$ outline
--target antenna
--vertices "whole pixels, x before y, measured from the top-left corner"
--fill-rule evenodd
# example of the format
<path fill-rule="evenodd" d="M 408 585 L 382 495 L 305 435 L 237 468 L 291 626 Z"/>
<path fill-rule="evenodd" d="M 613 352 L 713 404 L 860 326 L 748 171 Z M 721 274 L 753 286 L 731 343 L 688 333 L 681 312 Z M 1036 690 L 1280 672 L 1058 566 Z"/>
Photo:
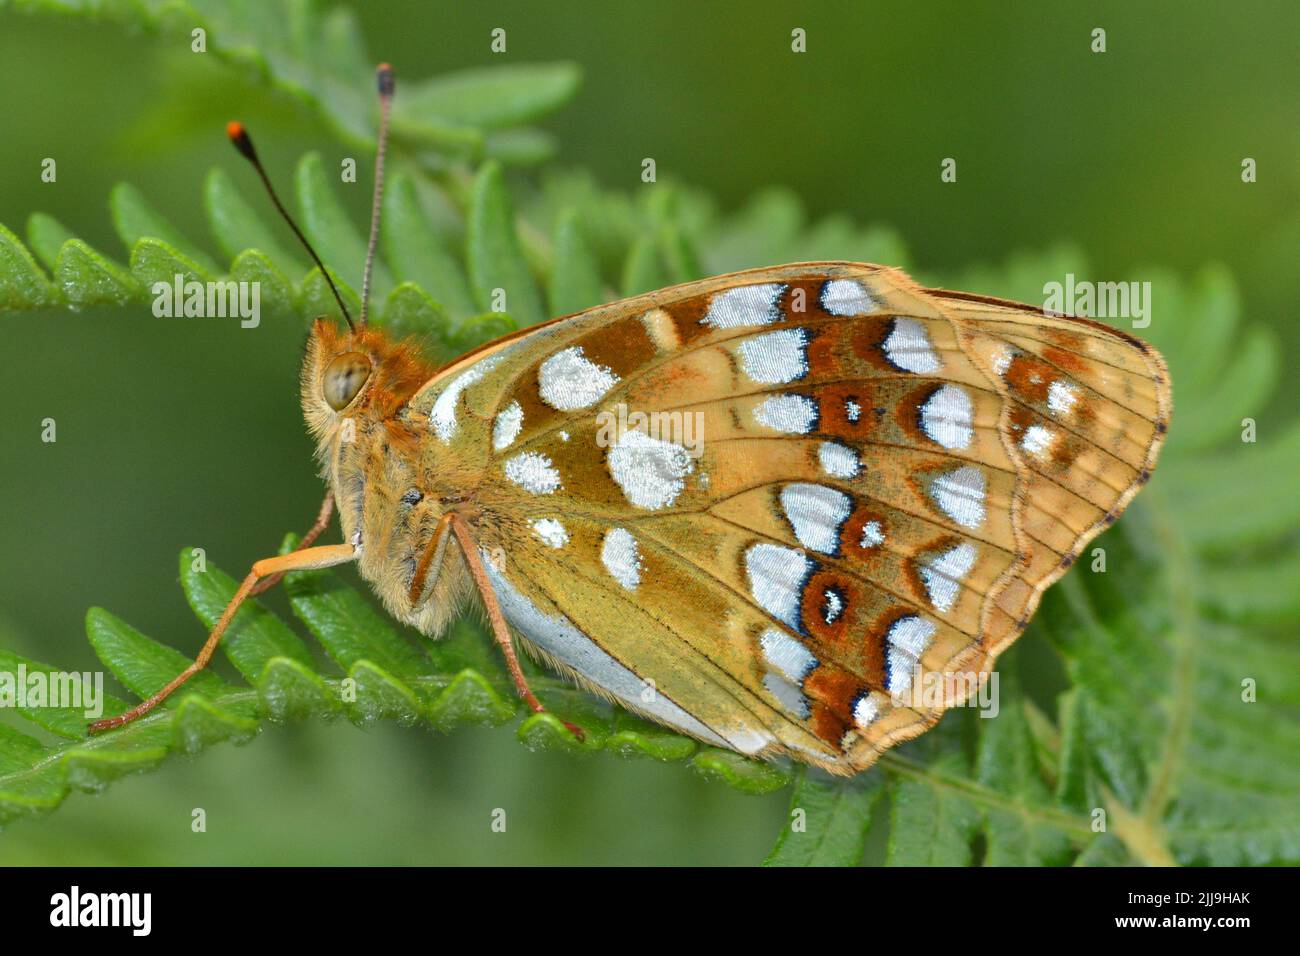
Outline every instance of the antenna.
<path fill-rule="evenodd" d="M 381 63 L 377 69 L 377 80 L 381 111 L 376 158 L 370 229 L 363 275 L 360 323 L 363 327 L 367 323 L 368 304 L 373 264 L 377 243 L 381 212 L 384 161 L 386 153 L 391 105 L 395 87 L 394 72 L 389 64 Z"/>
<path fill-rule="evenodd" d="M 259 175 L 275 207 L 313 259 L 338 303 L 350 330 L 355 331 L 355 326 L 338 290 L 320 258 L 279 199 L 242 123 L 235 121 L 227 123 L 227 134 L 233 145 L 253 166 Z"/>

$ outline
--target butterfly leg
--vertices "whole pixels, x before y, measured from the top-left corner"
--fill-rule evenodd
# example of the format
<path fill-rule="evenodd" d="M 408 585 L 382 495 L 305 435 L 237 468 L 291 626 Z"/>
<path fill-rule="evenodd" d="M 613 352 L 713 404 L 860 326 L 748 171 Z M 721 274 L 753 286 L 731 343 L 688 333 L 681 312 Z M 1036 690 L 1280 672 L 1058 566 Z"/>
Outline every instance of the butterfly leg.
<path fill-rule="evenodd" d="M 357 549 L 347 543 L 309 548 L 258 561 L 244 580 L 212 630 L 196 658 L 187 668 L 154 695 L 122 714 L 89 724 L 89 733 L 93 734 L 123 726 L 151 711 L 209 663 L 222 636 L 242 604 L 252 595 L 258 582 L 272 576 L 278 577 L 289 571 L 323 568 L 342 564 L 357 559 Z"/>
<path fill-rule="evenodd" d="M 332 491 L 327 491 L 314 524 L 305 534 L 300 541 L 294 551 L 300 551 L 310 547 L 319 535 L 325 531 L 332 516 L 334 505 L 334 497 Z M 259 582 L 250 593 L 250 596 L 256 596 L 275 586 L 283 576 L 283 573 L 276 573 Z"/>
<path fill-rule="evenodd" d="M 547 710 L 530 689 L 520 663 L 508 627 L 470 529 L 463 519 L 454 513 L 449 513 L 448 518 L 466 559 L 467 564 L 480 594 L 492 628 L 495 639 L 502 651 L 508 670 L 520 697 L 535 713 L 542 713 Z M 581 727 L 568 721 L 561 721 L 580 741 L 585 739 L 585 734 Z"/>

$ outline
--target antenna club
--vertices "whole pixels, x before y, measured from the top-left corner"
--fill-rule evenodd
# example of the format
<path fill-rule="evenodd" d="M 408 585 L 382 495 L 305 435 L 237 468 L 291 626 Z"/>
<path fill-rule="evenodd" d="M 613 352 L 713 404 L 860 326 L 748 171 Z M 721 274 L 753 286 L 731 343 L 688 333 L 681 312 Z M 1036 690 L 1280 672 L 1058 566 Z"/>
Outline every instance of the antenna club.
<path fill-rule="evenodd" d="M 256 162 L 256 154 L 251 140 L 243 124 L 238 121 L 230 121 L 226 127 L 227 136 L 240 153 L 250 160 Z"/>
<path fill-rule="evenodd" d="M 379 94 L 383 97 L 389 97 L 393 95 L 395 84 L 395 78 L 393 69 L 389 63 L 381 63 L 377 69 L 377 78 Z"/>
<path fill-rule="evenodd" d="M 340 310 L 350 329 L 354 328 L 352 319 L 332 278 L 316 251 L 285 208 L 278 196 L 258 156 L 243 124 L 237 121 L 227 123 L 226 132 L 232 143 L 254 168 L 262 182 L 274 206 L 319 269 L 339 305 Z"/>

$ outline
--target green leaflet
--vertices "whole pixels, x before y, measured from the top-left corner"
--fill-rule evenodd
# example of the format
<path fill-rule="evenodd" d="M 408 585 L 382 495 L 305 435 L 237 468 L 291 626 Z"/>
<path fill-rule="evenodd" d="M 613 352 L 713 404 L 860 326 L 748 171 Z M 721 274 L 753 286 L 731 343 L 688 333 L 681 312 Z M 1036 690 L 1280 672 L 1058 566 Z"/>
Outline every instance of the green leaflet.
<path fill-rule="evenodd" d="M 306 270 L 305 254 L 297 249 L 290 251 L 282 247 L 261 215 L 243 195 L 227 172 L 217 167 L 210 170 L 204 184 L 204 203 L 211 231 L 224 255 L 232 261 L 246 250 L 257 250 L 280 272 L 286 274 L 299 274 Z"/>
<path fill-rule="evenodd" d="M 391 178 L 386 187 L 381 225 L 384 253 L 397 279 L 427 290 L 432 298 L 441 303 L 456 320 L 464 320 L 478 311 L 470 291 L 463 264 L 456 258 L 442 236 L 431 224 L 420 201 L 415 182 L 411 175 L 398 170 Z"/>
<path fill-rule="evenodd" d="M 40 308 L 55 302 L 55 290 L 21 240 L 8 229 L 0 225 L 0 307 L 11 310 Z"/>
<path fill-rule="evenodd" d="M 873 810 L 882 794 L 883 782 L 881 774 L 869 773 L 850 784 L 835 780 L 817 771 L 802 768 L 796 773 L 788 820 L 765 864 L 771 866 L 854 866 L 860 861 Z"/>
<path fill-rule="evenodd" d="M 65 242 L 59 251 L 54 271 L 54 282 L 71 306 L 121 305 L 142 299 L 146 286 L 125 269 L 94 250 L 81 240 L 73 238 Z"/>
<path fill-rule="evenodd" d="M 299 286 L 295 304 L 296 310 L 301 316 L 308 317 L 330 316 L 339 321 L 341 316 L 338 304 L 333 292 L 319 269 L 313 268 Z M 334 288 L 347 306 L 348 313 L 355 318 L 360 314 L 360 295 L 330 267 L 329 275 L 333 282 Z"/>
<path fill-rule="evenodd" d="M 660 248 L 654 237 L 646 235 L 640 238 L 633 244 L 624 266 L 621 285 L 622 296 L 632 296 L 669 285 L 667 270 L 662 261 Z"/>
<path fill-rule="evenodd" d="M 27 228 L 27 238 L 32 250 L 43 265 L 48 269 L 55 269 L 61 247 L 69 240 L 75 238 L 73 234 L 54 218 L 42 213 L 34 213 L 29 218 Z"/>
<path fill-rule="evenodd" d="M 330 270 L 341 275 L 354 290 L 360 290 L 366 251 L 366 236 L 354 226 L 334 193 L 330 177 L 336 173 L 328 173 L 319 154 L 309 152 L 297 165 L 294 181 L 301 217 L 300 226 Z M 381 302 L 392 288 L 392 278 L 383 263 L 376 263 L 372 279 L 372 296 Z M 359 178 L 354 187 L 361 188 Z"/>
<path fill-rule="evenodd" d="M 262 675 L 273 659 L 288 659 L 309 669 L 314 666 L 310 651 L 291 629 L 254 599 L 246 602 L 230 624 L 221 644 L 222 651 L 247 680 L 255 680 Z M 179 561 L 181 583 L 191 608 L 202 623 L 209 628 L 213 627 L 237 590 L 238 582 L 217 569 L 208 569 L 199 549 L 182 549 Z"/>
<path fill-rule="evenodd" d="M 61 737 L 74 739 L 84 736 L 87 719 L 83 710 L 72 706 L 54 707 L 46 705 L 21 707 L 19 711 L 23 717 L 40 727 Z M 17 675 L 22 667 L 28 675 L 38 672 L 47 675 L 57 674 L 56 669 L 0 648 L 0 673 Z M 127 705 L 119 699 L 110 696 L 105 698 L 102 717 L 126 711 Z"/>
<path fill-rule="evenodd" d="M 484 140 L 483 154 L 486 159 L 498 161 L 507 166 L 536 166 L 554 157 L 558 150 L 558 143 L 554 136 L 545 130 L 530 128 L 521 128 L 490 132 Z"/>
<path fill-rule="evenodd" d="M 295 310 L 294 290 L 291 282 L 264 253 L 257 249 L 248 249 L 238 255 L 231 265 L 230 280 L 260 283 L 262 309 L 271 315 L 281 317 L 293 314 Z"/>
<path fill-rule="evenodd" d="M 743 792 L 754 794 L 765 794 L 784 788 L 790 781 L 790 773 L 781 766 L 753 761 L 733 752 L 709 747 L 696 754 L 692 761 L 693 768 L 707 778 L 722 781 Z"/>
<path fill-rule="evenodd" d="M 361 661 L 367 661 L 398 677 L 415 677 L 429 674 L 428 663 L 413 644 L 399 636 L 395 626 L 356 590 L 344 584 L 336 573 L 329 571 L 306 571 L 289 574 L 285 583 L 295 613 L 315 636 L 332 660 L 345 672 Z"/>
<path fill-rule="evenodd" d="M 550 311 L 555 316 L 565 315 L 598 305 L 607 299 L 601 279 L 599 265 L 585 236 L 580 216 L 575 209 L 566 209 L 556 224 L 554 240 L 555 263 L 552 271 L 549 292 Z"/>
<path fill-rule="evenodd" d="M 405 85 L 395 108 L 396 115 L 414 122 L 434 122 L 455 126 L 494 130 L 530 122 L 564 105 L 576 93 L 581 77 L 581 70 L 573 63 L 511 65 L 467 70 Z"/>
<path fill-rule="evenodd" d="M 480 308 L 485 311 L 507 312 L 525 326 L 535 324 L 545 317 L 540 295 L 531 270 L 523 255 L 515 222 L 513 207 L 506 189 L 501 168 L 496 162 L 489 162 L 477 174 L 472 187 L 469 207 L 466 255 L 472 289 Z"/>
<path fill-rule="evenodd" d="M 115 227 L 124 245 L 133 251 L 138 249 L 137 243 L 147 237 L 157 240 L 173 254 L 191 264 L 191 272 L 206 276 L 218 271 L 215 262 L 152 208 L 142 194 L 128 183 L 119 183 L 110 193 L 110 209 Z"/>
<path fill-rule="evenodd" d="M 138 696 L 144 697 L 157 691 L 191 662 L 184 655 L 145 636 L 120 619 L 100 608 L 91 608 L 87 615 L 86 623 L 87 634 L 95 653 L 118 681 Z M 188 694 L 217 698 L 229 691 L 230 686 L 209 669 L 194 676 L 187 687 Z M 181 700 L 168 700 L 168 705 L 177 706 Z"/>
<path fill-rule="evenodd" d="M 196 262 L 177 250 L 169 246 L 162 240 L 149 237 L 139 238 L 131 250 L 130 270 L 133 276 L 145 287 L 152 290 L 156 282 L 172 287 L 178 275 L 184 283 L 209 281 L 210 275 Z"/>
<path fill-rule="evenodd" d="M 399 340 L 408 336 L 424 336 L 426 341 L 431 347 L 436 345 L 439 359 L 451 359 L 456 353 L 447 343 L 447 337 L 450 330 L 450 321 L 444 309 L 418 286 L 408 282 L 395 287 L 383 307 L 381 322 L 392 337 Z"/>
<path fill-rule="evenodd" d="M 990 865 L 1048 865 L 1066 863 L 1070 857 L 1069 837 L 1056 822 L 1037 813 L 1038 809 L 1050 806 L 1050 789 L 1042 776 L 1025 710 L 1024 689 L 1016 677 L 1016 657 L 999 668 L 1001 681 L 999 689 L 1009 707 L 995 719 L 985 719 L 986 726 L 981 728 L 974 776 L 980 785 L 992 791 L 1015 795 L 1008 805 L 986 807 L 984 812 L 986 851 L 985 862 Z"/>

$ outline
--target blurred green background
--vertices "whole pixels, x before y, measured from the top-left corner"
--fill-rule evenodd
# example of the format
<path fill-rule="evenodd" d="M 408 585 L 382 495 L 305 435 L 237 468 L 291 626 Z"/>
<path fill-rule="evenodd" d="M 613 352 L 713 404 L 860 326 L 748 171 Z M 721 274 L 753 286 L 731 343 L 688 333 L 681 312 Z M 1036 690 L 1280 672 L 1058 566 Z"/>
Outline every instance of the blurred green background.
<path fill-rule="evenodd" d="M 1300 244 L 1300 6 L 1292 2 L 1196 3 L 774 3 L 396 2 L 356 3 L 367 49 L 413 79 L 490 62 L 488 30 L 506 27 L 511 62 L 574 60 L 586 76 L 575 102 L 545 124 L 560 140 L 560 164 L 586 167 L 608 188 L 636 189 L 642 156 L 656 157 L 660 175 L 706 188 L 729 210 L 769 183 L 791 186 L 814 217 L 836 212 L 898 228 L 921 267 L 934 275 L 1068 237 L 1086 250 L 1097 277 L 1118 277 L 1151 262 L 1183 271 L 1221 261 L 1238 277 L 1247 316 L 1276 330 L 1292 368 L 1300 337 L 1294 317 Z M 0 603 L 4 646 L 75 669 L 96 666 L 82 629 L 86 607 L 99 604 L 176 648 L 195 649 L 203 635 L 174 580 L 178 549 L 195 544 L 234 573 L 310 522 L 320 495 L 296 401 L 302 329 L 268 322 L 252 337 L 228 322 L 163 322 L 136 308 L 8 315 L 0 473 Z M 98 798 L 76 794 L 54 815 L 18 823 L 0 835 L 0 863 L 754 863 L 764 856 L 784 818 L 788 795 L 742 796 L 675 765 L 528 753 L 504 730 L 466 729 L 445 737 L 384 724 L 362 731 L 343 722 L 269 729 L 247 748 L 224 747 L 120 783 Z M 0 88 L 6 122 L 0 157 L 0 221 L 20 233 L 31 211 L 49 212 L 96 246 L 121 252 L 105 208 L 112 184 L 130 180 L 176 223 L 200 223 L 202 175 L 215 163 L 244 176 L 222 133 L 227 118 L 244 118 L 281 183 L 302 151 L 354 156 L 300 106 L 208 56 L 113 26 L 19 13 L 0 3 Z M 1260 415 L 1261 430 L 1295 415 L 1294 387 Z M 38 444 L 39 421 L 57 418 L 58 444 Z M 940 184 L 939 161 L 957 158 L 958 183 Z M 40 182 L 40 160 L 58 158 L 58 183 Z M 790 53 L 791 28 L 807 29 L 808 53 Z M 1105 27 L 1109 52 L 1090 53 L 1090 30 Z M 207 810 L 208 833 L 190 833 L 192 808 Z M 1245 156 L 1258 160 L 1258 184 L 1240 182 Z M 489 830 L 496 807 L 510 814 L 506 835 Z M 347 195 L 360 222 L 369 199 L 357 189 Z"/>

